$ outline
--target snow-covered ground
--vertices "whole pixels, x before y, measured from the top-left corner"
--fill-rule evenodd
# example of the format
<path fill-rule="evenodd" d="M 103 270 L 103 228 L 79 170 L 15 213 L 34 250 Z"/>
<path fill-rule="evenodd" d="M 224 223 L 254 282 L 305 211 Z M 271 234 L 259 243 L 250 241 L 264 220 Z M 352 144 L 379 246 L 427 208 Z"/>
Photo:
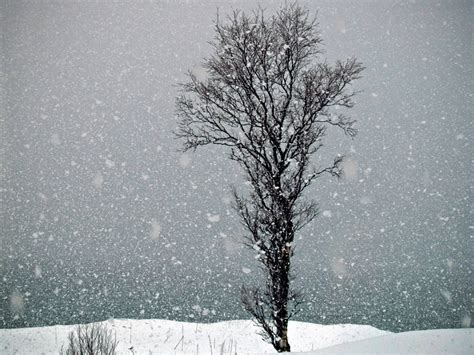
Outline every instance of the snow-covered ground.
<path fill-rule="evenodd" d="M 258 330 L 251 321 L 243 320 L 205 324 L 201 323 L 189 323 L 165 320 L 110 320 L 103 323 L 116 334 L 119 341 L 118 352 L 123 354 L 256 354 L 275 353 L 272 347 L 260 339 Z M 290 322 L 290 339 L 293 351 L 312 354 L 383 353 L 417 353 L 470 354 L 474 353 L 474 329 L 458 329 L 419 331 L 395 334 L 364 325 L 322 325 L 299 322 Z M 58 353 L 62 345 L 66 343 L 67 335 L 75 326 L 52 326 L 48 327 L 11 329 L 0 329 L 0 354 L 43 354 Z"/>
<path fill-rule="evenodd" d="M 414 331 L 401 333 L 392 333 L 363 340 L 345 343 L 316 351 L 310 353 L 315 355 L 324 354 L 393 354 L 448 354 L 452 355 L 459 354 L 474 354 L 474 329 L 439 329 L 435 330 Z"/>

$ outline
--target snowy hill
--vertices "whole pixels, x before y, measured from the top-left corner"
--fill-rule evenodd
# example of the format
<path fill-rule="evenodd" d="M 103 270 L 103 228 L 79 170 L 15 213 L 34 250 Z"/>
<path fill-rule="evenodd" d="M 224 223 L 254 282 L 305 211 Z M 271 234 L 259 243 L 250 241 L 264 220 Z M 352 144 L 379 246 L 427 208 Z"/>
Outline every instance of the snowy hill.
<path fill-rule="evenodd" d="M 273 348 L 261 340 L 258 334 L 258 330 L 251 321 L 243 320 L 204 324 L 200 323 L 189 323 L 165 320 L 111 320 L 102 322 L 116 334 L 119 341 L 118 350 L 120 354 L 132 354 L 131 346 L 135 354 L 237 354 L 274 353 Z M 422 331 L 395 334 L 364 325 L 322 325 L 299 322 L 290 322 L 290 336 L 293 351 L 318 354 L 362 352 L 393 352 L 406 353 L 410 352 L 435 353 L 472 353 L 474 331 L 470 329 Z M 68 332 L 75 328 L 71 325 L 34 328 L 0 329 L 0 354 L 33 354 L 58 353 L 66 340 Z"/>

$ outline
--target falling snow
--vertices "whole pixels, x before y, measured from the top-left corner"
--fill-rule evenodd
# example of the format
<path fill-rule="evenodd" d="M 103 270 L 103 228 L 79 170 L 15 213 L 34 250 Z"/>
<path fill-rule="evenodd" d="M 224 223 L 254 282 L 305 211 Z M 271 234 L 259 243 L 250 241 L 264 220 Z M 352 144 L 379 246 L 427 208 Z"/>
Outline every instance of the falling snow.
<path fill-rule="evenodd" d="M 207 71 L 201 67 L 201 58 L 210 53 L 216 7 L 223 16 L 234 9 L 253 10 L 252 2 L 202 2 L 32 1 L 2 1 L 2 54 L 0 115 L 2 119 L 2 228 L 0 255 L 0 327 L 9 328 L 79 323 L 116 318 L 155 318 L 205 322 L 247 318 L 239 302 L 239 289 L 244 281 L 258 280 L 257 250 L 249 251 L 242 246 L 243 229 L 233 209 L 231 186 L 248 189 L 243 174 L 224 149 L 212 148 L 184 153 L 172 133 L 176 128 L 174 100 L 189 68 L 201 80 L 209 79 Z M 321 178 L 304 196 L 319 203 L 321 215 L 297 234 L 294 245 L 295 285 L 303 291 L 304 303 L 296 320 L 327 324 L 344 323 L 365 324 L 392 331 L 438 328 L 471 327 L 473 291 L 472 160 L 472 11 L 470 1 L 389 1 L 307 2 L 308 9 L 318 17 L 328 61 L 354 54 L 367 68 L 357 86 L 356 106 L 351 110 L 359 135 L 350 143 L 329 126 L 324 146 L 314 158 L 315 167 L 325 166 L 332 156 L 344 155 L 342 179 Z M 271 13 L 278 7 L 278 2 L 264 0 L 260 5 Z"/>

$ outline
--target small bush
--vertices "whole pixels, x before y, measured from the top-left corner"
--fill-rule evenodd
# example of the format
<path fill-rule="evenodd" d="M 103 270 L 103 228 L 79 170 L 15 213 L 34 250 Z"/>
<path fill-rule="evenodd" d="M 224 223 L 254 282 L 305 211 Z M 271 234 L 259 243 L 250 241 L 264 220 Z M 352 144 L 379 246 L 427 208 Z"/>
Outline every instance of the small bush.
<path fill-rule="evenodd" d="M 68 340 L 67 349 L 61 352 L 62 355 L 115 355 L 118 342 L 115 336 L 112 336 L 112 331 L 102 324 L 92 323 L 94 324 L 79 325 L 72 331 L 68 334 Z"/>

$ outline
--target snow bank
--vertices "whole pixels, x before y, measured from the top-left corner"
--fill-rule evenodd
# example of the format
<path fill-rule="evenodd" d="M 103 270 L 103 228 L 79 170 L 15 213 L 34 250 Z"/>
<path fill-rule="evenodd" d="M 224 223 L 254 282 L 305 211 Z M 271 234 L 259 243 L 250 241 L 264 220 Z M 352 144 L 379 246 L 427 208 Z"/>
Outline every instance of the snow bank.
<path fill-rule="evenodd" d="M 165 320 L 112 320 L 103 322 L 115 334 L 119 341 L 118 350 L 120 354 L 133 354 L 129 349 L 133 346 L 135 354 L 236 354 L 274 353 L 273 347 L 262 341 L 258 333 L 258 329 L 251 321 L 245 320 L 229 321 L 205 324 L 201 323 L 189 323 Z M 360 325 L 322 325 L 299 322 L 290 322 L 289 331 L 293 351 L 309 351 L 347 342 L 356 341 L 388 333 L 370 326 Z M 45 353 L 58 353 L 66 341 L 68 332 L 74 329 L 74 326 L 52 326 L 48 327 L 12 329 L 0 329 L 0 353 L 12 354 L 17 353 L 21 354 L 30 353 L 38 354 Z"/>
<path fill-rule="evenodd" d="M 262 354 L 276 353 L 270 345 L 262 341 L 258 333 L 258 329 L 251 321 L 241 320 L 205 324 L 201 323 L 189 323 L 165 320 L 109 320 L 102 323 L 112 330 L 119 341 L 118 350 L 120 354 Z M 395 334 L 364 325 L 322 325 L 299 322 L 290 322 L 290 340 L 293 351 L 308 354 L 346 354 L 354 353 L 377 354 L 408 354 L 413 353 L 436 354 L 474 354 L 474 329 L 457 329 L 418 331 Z M 0 329 L 0 354 L 45 354 L 58 353 L 66 341 L 68 332 L 74 329 L 74 325 L 31 328 L 9 329 Z"/>

